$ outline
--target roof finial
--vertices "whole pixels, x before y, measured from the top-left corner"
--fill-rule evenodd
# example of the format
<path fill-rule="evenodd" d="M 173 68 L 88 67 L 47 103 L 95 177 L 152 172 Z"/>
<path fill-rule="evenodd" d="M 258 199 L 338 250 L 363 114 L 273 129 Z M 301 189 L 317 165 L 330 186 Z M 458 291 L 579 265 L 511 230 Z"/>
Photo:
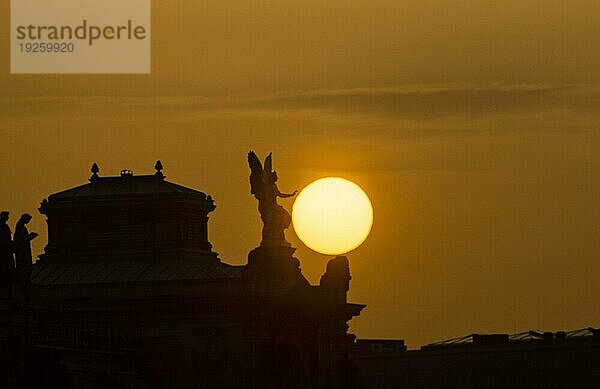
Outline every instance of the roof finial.
<path fill-rule="evenodd" d="M 94 162 L 91 168 L 92 176 L 90 177 L 90 181 L 92 181 L 98 178 L 98 174 L 100 170 L 97 164 L 97 163 Z"/>
<path fill-rule="evenodd" d="M 122 169 L 120 172 L 120 176 L 123 177 L 127 178 L 128 177 L 132 177 L 133 175 L 133 171 L 128 169 Z"/>
<path fill-rule="evenodd" d="M 156 171 L 155 175 L 161 178 L 163 178 L 165 177 L 162 172 L 163 168 L 163 166 L 160 160 L 157 160 L 154 167 L 156 170 Z"/>

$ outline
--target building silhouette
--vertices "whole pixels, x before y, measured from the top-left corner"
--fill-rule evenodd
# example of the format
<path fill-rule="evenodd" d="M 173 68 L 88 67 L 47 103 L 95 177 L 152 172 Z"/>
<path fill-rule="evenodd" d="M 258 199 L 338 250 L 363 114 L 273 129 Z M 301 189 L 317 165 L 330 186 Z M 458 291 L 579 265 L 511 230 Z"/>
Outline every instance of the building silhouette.
<path fill-rule="evenodd" d="M 38 261 L 33 265 L 29 284 L 14 287 L 11 298 L 0 299 L 0 387 L 143 388 L 349 388 L 349 352 L 355 337 L 347 333 L 347 321 L 361 312 L 363 305 L 346 303 L 350 278 L 347 258 L 338 256 L 330 261 L 319 285 L 311 285 L 302 274 L 292 247 L 259 247 L 251 251 L 245 266 L 231 266 L 221 261 L 208 240 L 208 214 L 215 209 L 213 199 L 205 193 L 167 181 L 161 171 L 162 165 L 157 163 L 155 174 L 137 176 L 126 170 L 116 177 L 101 177 L 96 164 L 88 183 L 51 195 L 41 203 L 39 210 L 48 220 L 48 243 Z"/>
<path fill-rule="evenodd" d="M 408 350 L 402 340 L 358 339 L 348 333 L 347 322 L 366 306 L 346 302 L 351 277 L 346 257 L 331 258 L 318 286 L 310 284 L 302 274 L 292 247 L 262 245 L 249 252 L 247 265 L 233 266 L 222 261 L 212 248 L 208 232 L 209 214 L 216 208 L 213 199 L 205 193 L 167 181 L 157 161 L 155 174 L 138 176 L 127 170 L 115 177 L 102 177 L 95 163 L 88 183 L 48 196 L 38 208 L 48 221 L 48 245 L 32 268 L 29 282 L 0 288 L 0 388 L 246 388 L 251 389 L 458 388 L 600 388 L 600 329 L 590 328 L 568 332 L 528 332 L 517 334 L 475 334 Z"/>
<path fill-rule="evenodd" d="M 402 341 L 357 341 L 351 358 L 357 367 L 356 386 L 363 388 L 564 388 L 600 388 L 600 329 L 585 328 L 568 332 L 547 332 L 529 331 L 512 335 L 504 334 L 474 334 L 427 345 L 417 350 L 406 350 Z"/>

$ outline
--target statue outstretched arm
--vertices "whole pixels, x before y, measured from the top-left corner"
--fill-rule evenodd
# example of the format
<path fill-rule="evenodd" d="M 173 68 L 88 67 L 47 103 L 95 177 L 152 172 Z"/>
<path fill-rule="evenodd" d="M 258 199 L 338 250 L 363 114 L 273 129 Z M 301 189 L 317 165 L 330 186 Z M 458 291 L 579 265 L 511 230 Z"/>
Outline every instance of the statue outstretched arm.
<path fill-rule="evenodd" d="M 297 193 L 299 191 L 295 190 L 294 192 L 290 194 L 282 193 L 278 191 L 278 197 L 285 198 L 287 198 L 294 197 Z"/>

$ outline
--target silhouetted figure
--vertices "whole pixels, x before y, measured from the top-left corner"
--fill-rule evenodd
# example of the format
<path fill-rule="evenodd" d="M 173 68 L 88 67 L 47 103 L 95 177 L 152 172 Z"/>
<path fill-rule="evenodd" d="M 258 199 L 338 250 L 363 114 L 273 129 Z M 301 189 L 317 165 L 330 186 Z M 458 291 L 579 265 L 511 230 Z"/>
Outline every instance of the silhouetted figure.
<path fill-rule="evenodd" d="M 14 264 L 13 251 L 12 234 L 7 222 L 9 218 L 9 212 L 3 210 L 0 214 L 0 286 L 10 286 L 14 273 Z"/>
<path fill-rule="evenodd" d="M 282 206 L 277 203 L 277 197 L 285 198 L 294 197 L 297 191 L 291 194 L 281 193 L 276 184 L 278 177 L 276 172 L 272 170 L 272 157 L 271 152 L 266 158 L 263 167 L 255 152 L 251 151 L 248 154 L 248 160 L 251 171 L 250 179 L 251 189 L 251 193 L 256 197 L 259 202 L 258 208 L 263 222 L 262 239 L 261 246 L 290 246 L 285 237 L 284 230 L 288 228 L 291 222 L 291 216 Z"/>
<path fill-rule="evenodd" d="M 16 264 L 17 281 L 21 284 L 27 284 L 29 281 L 32 265 L 31 241 L 39 235 L 35 232 L 29 233 L 26 224 L 29 223 L 32 217 L 28 214 L 23 214 L 17 223 L 14 235 L 14 249 Z"/>

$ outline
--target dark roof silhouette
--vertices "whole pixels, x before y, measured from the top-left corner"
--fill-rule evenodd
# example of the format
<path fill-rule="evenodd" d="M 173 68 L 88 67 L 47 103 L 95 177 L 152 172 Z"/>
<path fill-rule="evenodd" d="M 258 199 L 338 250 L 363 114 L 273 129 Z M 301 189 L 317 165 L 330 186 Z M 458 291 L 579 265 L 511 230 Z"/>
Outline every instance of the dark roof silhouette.
<path fill-rule="evenodd" d="M 363 349 L 352 357 L 357 365 L 359 388 L 541 388 L 595 388 L 600 379 L 600 329 L 589 327 L 568 332 L 562 331 L 553 332 L 529 331 L 512 335 L 502 334 L 473 334 L 427 345 L 415 350 L 401 351 L 384 349 L 368 352 Z"/>
<path fill-rule="evenodd" d="M 218 262 L 200 261 L 196 260 L 138 261 L 127 261 L 76 262 L 55 264 L 49 263 L 39 264 L 33 267 L 31 278 L 32 284 L 43 285 L 90 284 L 132 282 L 144 282 L 174 280 L 213 280 L 229 278 L 240 278 L 242 266 L 233 266 Z"/>
<path fill-rule="evenodd" d="M 212 280 L 236 278 L 240 276 L 240 268 L 222 263 L 208 241 L 208 213 L 215 209 L 214 200 L 203 192 L 166 181 L 161 171 L 162 165 L 157 161 L 155 174 L 135 176 L 130 170 L 122 170 L 120 176 L 98 177 L 99 168 L 94 164 L 89 182 L 51 195 L 40 204 L 40 212 L 48 217 L 48 224 L 52 226 L 54 234 L 49 234 L 49 241 L 44 253 L 32 268 L 31 283 L 38 285 L 102 284 L 178 280 Z"/>
<path fill-rule="evenodd" d="M 512 344 L 519 342 L 535 342 L 582 338 L 595 336 L 600 338 L 600 328 L 589 327 L 567 332 L 561 331 L 554 332 L 531 330 L 514 334 L 472 334 L 428 344 L 422 347 L 424 349 L 448 347 L 464 345 L 498 346 Z"/>
<path fill-rule="evenodd" d="M 191 195 L 210 200 L 211 198 L 202 192 L 173 183 L 165 180 L 163 175 L 144 175 L 136 176 L 129 172 L 123 171 L 120 176 L 112 177 L 92 177 L 89 183 L 60 192 L 54 194 L 49 197 L 50 200 L 61 200 L 82 199 L 92 197 L 116 196 L 156 194 Z"/>

